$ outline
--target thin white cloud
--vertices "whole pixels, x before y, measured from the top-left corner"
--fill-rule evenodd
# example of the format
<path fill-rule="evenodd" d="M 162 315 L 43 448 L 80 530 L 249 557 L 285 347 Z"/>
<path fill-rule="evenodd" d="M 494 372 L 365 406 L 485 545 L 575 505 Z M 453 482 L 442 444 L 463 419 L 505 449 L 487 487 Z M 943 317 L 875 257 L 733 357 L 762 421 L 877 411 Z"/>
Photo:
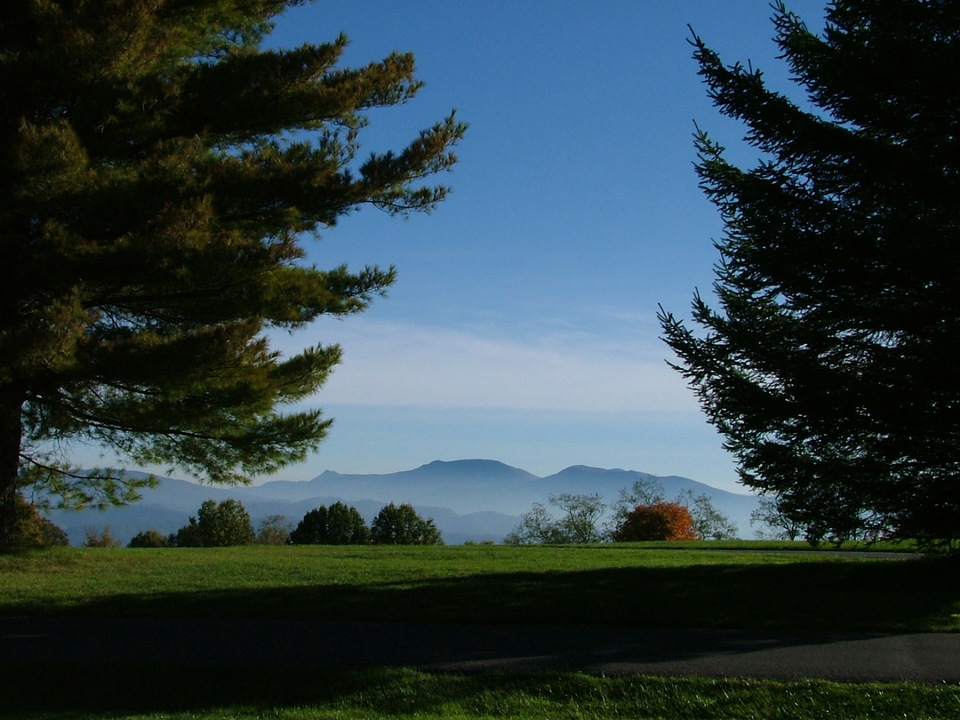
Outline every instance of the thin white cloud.
<path fill-rule="evenodd" d="M 495 331 L 438 327 L 352 318 L 346 323 L 315 329 L 324 343 L 339 342 L 345 357 L 321 391 L 317 400 L 323 404 L 374 406 L 503 408 L 508 409 L 592 411 L 696 411 L 696 402 L 681 378 L 662 361 L 669 350 L 655 339 L 644 342 L 579 332 L 533 337 L 502 337 Z M 282 349 L 293 351 L 299 343 L 310 342 L 313 331 L 274 341 Z"/>

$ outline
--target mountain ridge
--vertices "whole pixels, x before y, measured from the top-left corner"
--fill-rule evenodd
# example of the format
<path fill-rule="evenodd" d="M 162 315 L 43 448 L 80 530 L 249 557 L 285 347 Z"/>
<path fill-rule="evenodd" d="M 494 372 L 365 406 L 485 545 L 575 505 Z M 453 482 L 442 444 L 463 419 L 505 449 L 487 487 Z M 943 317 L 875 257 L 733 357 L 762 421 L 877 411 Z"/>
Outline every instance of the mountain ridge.
<path fill-rule="evenodd" d="M 82 542 L 86 530 L 109 526 L 113 535 L 124 542 L 141 530 L 154 529 L 169 534 L 187 522 L 204 500 L 239 499 L 248 510 L 255 525 L 271 515 L 282 515 L 294 525 L 311 509 L 339 501 L 355 506 L 369 523 L 382 506 L 391 502 L 412 504 L 424 517 L 433 517 L 448 544 L 470 541 L 498 541 L 519 523 L 520 517 L 536 503 L 548 504 L 550 497 L 565 493 L 599 494 L 608 507 L 637 480 L 652 480 L 662 485 L 664 496 L 671 500 L 686 491 L 709 496 L 715 507 L 736 523 L 743 537 L 750 536 L 749 516 L 759 500 L 754 496 L 730 492 L 681 476 L 657 476 L 637 471 L 573 465 L 544 478 L 495 460 L 470 459 L 449 461 L 436 460 L 409 470 L 378 474 L 342 474 L 328 469 L 305 481 L 273 480 L 259 485 L 227 487 L 201 484 L 174 478 L 160 478 L 158 488 L 145 491 L 140 502 L 125 507 L 75 513 L 56 511 L 50 518 L 67 531 L 74 545 Z"/>

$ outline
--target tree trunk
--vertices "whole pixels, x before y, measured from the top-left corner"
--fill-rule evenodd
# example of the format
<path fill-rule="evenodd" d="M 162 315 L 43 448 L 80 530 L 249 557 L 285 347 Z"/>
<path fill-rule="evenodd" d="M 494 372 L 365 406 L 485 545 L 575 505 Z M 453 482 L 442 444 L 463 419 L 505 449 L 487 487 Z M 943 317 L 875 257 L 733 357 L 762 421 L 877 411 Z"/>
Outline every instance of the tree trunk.
<path fill-rule="evenodd" d="M 20 534 L 16 498 L 22 436 L 22 427 L 21 404 L 9 398 L 5 389 L 0 388 L 0 548 L 8 548 L 14 546 Z"/>

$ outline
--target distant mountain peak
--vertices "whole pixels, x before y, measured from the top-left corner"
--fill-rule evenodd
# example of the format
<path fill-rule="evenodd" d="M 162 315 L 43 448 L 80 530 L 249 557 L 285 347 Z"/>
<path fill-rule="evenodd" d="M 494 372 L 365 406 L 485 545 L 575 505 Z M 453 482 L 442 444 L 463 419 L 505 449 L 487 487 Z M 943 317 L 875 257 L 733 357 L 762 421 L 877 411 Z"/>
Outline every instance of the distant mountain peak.
<path fill-rule="evenodd" d="M 655 476 L 642 472 L 574 465 L 556 474 L 542 478 L 497 460 L 468 459 L 449 461 L 435 460 L 415 469 L 383 474 L 342 473 L 329 470 L 309 481 L 271 481 L 258 486 L 234 488 L 204 486 L 184 480 L 161 478 L 159 487 L 144 492 L 143 501 L 126 508 L 113 508 L 105 515 L 90 510 L 79 515 L 56 512 L 51 518 L 82 542 L 84 526 L 100 526 L 108 522 L 117 536 L 126 539 L 149 527 L 167 533 L 183 525 L 205 499 L 239 498 L 256 521 L 281 514 L 293 523 L 310 510 L 339 500 L 361 509 L 368 521 L 387 503 L 411 502 L 424 516 L 433 516 L 448 542 L 493 539 L 499 541 L 535 503 L 544 503 L 561 494 L 598 494 L 608 506 L 638 479 L 651 479 L 661 484 L 667 498 L 687 489 L 708 495 L 720 511 L 728 515 L 747 536 L 750 514 L 757 506 L 758 498 L 713 488 L 686 478 Z"/>
<path fill-rule="evenodd" d="M 419 469 L 428 468 L 440 469 L 461 468 L 468 468 L 472 467 L 488 469 L 491 468 L 506 468 L 512 470 L 517 470 L 517 469 L 502 462 L 488 459 L 477 458 L 475 459 L 462 459 L 450 461 L 438 460 L 434 460 L 424 465 Z"/>
<path fill-rule="evenodd" d="M 510 478 L 537 479 L 534 475 L 524 470 L 511 466 L 499 461 L 487 459 L 463 459 L 450 461 L 436 460 L 412 470 L 395 474 L 403 477 L 412 474 L 454 478 L 480 476 L 491 478 Z"/>
<path fill-rule="evenodd" d="M 599 475 L 626 474 L 640 476 L 647 476 L 647 474 L 636 471 L 630 471 L 617 468 L 607 469 L 584 465 L 574 465 L 561 470 L 552 477 L 561 477 L 567 475 L 576 475 L 580 476 L 587 475 Z"/>

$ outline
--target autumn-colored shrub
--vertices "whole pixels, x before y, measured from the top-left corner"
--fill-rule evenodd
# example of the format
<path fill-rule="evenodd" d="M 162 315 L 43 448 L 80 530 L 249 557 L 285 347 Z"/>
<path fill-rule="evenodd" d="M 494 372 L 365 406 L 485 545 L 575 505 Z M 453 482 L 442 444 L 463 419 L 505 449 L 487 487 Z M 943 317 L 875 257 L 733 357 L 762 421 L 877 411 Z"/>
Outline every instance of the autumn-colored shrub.
<path fill-rule="evenodd" d="M 700 539 L 695 531 L 693 518 L 688 508 L 676 502 L 657 502 L 649 505 L 638 505 L 626 517 L 624 521 L 613 534 L 614 541 L 626 542 L 633 541 L 662 541 L 695 540 Z"/>

